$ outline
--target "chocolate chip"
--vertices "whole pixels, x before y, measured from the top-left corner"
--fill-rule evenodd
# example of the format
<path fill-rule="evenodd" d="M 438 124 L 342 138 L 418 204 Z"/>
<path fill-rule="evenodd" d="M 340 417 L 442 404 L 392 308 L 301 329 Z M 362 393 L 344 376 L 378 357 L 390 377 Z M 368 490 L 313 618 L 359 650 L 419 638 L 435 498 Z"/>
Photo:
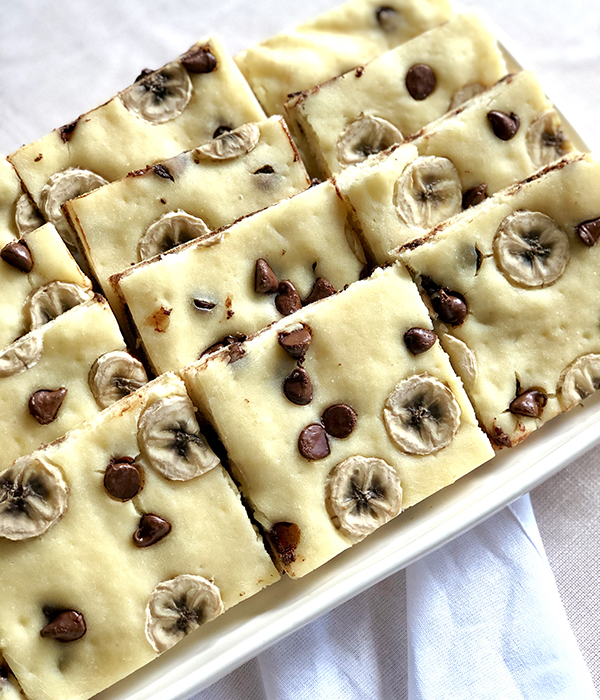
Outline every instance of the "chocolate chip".
<path fill-rule="evenodd" d="M 346 438 L 352 433 L 356 426 L 357 420 L 357 415 L 353 408 L 346 404 L 336 404 L 328 407 L 322 415 L 322 422 L 325 429 L 329 435 L 338 438 Z"/>
<path fill-rule="evenodd" d="M 174 177 L 166 166 L 162 164 L 158 164 L 153 166 L 153 171 L 154 169 L 155 174 L 162 178 L 168 179 L 174 183 Z"/>
<path fill-rule="evenodd" d="M 166 520 L 160 516 L 152 513 L 142 515 L 139 521 L 137 530 L 133 535 L 133 542 L 136 547 L 141 548 L 152 546 L 169 534 L 172 528 L 171 524 Z"/>
<path fill-rule="evenodd" d="M 137 495 L 143 488 L 143 478 L 140 466 L 130 457 L 120 457 L 112 459 L 105 471 L 104 478 L 104 487 L 110 496 L 123 502 L 131 499 Z"/>
<path fill-rule="evenodd" d="M 181 62 L 188 72 L 196 74 L 202 74 L 209 73 L 215 70 L 217 66 L 217 60 L 208 47 L 202 47 L 194 51 L 190 51 L 183 55 L 181 59 Z"/>
<path fill-rule="evenodd" d="M 155 72 L 153 70 L 148 68 L 144 68 L 136 78 L 135 77 L 134 83 L 136 83 L 142 80 L 153 73 Z"/>
<path fill-rule="evenodd" d="M 460 325 L 465 321 L 468 310 L 467 304 L 465 299 L 460 293 L 442 288 L 438 292 L 431 300 L 434 311 L 438 314 L 439 320 L 452 326 L 456 326 Z"/>
<path fill-rule="evenodd" d="M 312 383 L 309 374 L 302 366 L 293 370 L 285 379 L 283 385 L 283 390 L 284 394 L 289 401 L 297 405 L 307 405 L 312 401 L 313 395 Z"/>
<path fill-rule="evenodd" d="M 0 258 L 13 267 L 25 273 L 29 273 L 32 269 L 34 264 L 32 255 L 26 243 L 21 240 L 8 242 L 0 252 Z"/>
<path fill-rule="evenodd" d="M 462 200 L 462 210 L 475 206 L 479 204 L 488 198 L 487 189 L 487 183 L 482 183 L 468 190 L 464 194 Z"/>
<path fill-rule="evenodd" d="M 424 100 L 433 92 L 436 86 L 436 80 L 434 72 L 428 65 L 422 64 L 415 64 L 408 70 L 405 81 L 407 89 L 412 98 L 418 101 Z"/>
<path fill-rule="evenodd" d="M 243 346 L 238 342 L 234 342 L 228 346 L 229 350 L 228 351 L 229 355 L 228 360 L 228 364 L 232 364 L 240 360 L 245 354 L 245 350 Z"/>
<path fill-rule="evenodd" d="M 277 292 L 279 286 L 279 282 L 277 277 L 265 259 L 257 259 L 255 266 L 255 273 L 254 288 L 255 292 L 265 294 Z"/>
<path fill-rule="evenodd" d="M 217 127 L 213 134 L 213 139 L 217 138 L 222 135 L 226 133 L 228 133 L 232 131 L 231 127 L 224 125 L 220 125 L 222 126 Z"/>
<path fill-rule="evenodd" d="M 434 331 L 419 327 L 411 327 L 404 335 L 404 342 L 409 351 L 415 356 L 424 352 L 431 348 L 434 344 L 437 336 Z"/>
<path fill-rule="evenodd" d="M 480 269 L 483 262 L 484 257 L 483 254 L 477 246 L 475 246 L 476 264 L 476 270 L 475 274 L 477 275 Z"/>
<path fill-rule="evenodd" d="M 194 306 L 197 310 L 204 311 L 209 311 L 216 307 L 216 303 L 206 300 L 194 298 L 193 301 Z"/>
<path fill-rule="evenodd" d="M 289 280 L 285 280 L 280 282 L 275 300 L 275 305 L 280 314 L 287 316 L 301 309 L 302 307 L 302 303 L 299 295 L 293 284 Z"/>
<path fill-rule="evenodd" d="M 269 533 L 269 536 L 275 550 L 279 555 L 283 564 L 287 565 L 295 561 L 295 551 L 299 544 L 301 537 L 301 529 L 294 523 L 284 522 L 280 522 L 273 525 Z"/>
<path fill-rule="evenodd" d="M 576 227 L 576 232 L 580 239 L 586 246 L 591 247 L 595 245 L 600 237 L 600 217 L 592 220 L 588 220 L 581 223 Z"/>
<path fill-rule="evenodd" d="M 272 174 L 275 172 L 274 168 L 270 165 L 264 165 L 256 170 L 253 174 Z"/>
<path fill-rule="evenodd" d="M 200 354 L 199 359 L 205 355 L 222 349 L 231 345 L 238 345 L 247 339 L 246 335 L 240 333 L 235 335 L 229 335 L 224 338 L 220 341 L 213 344 L 207 348 Z"/>
<path fill-rule="evenodd" d="M 63 142 L 68 144 L 78 123 L 80 118 L 78 117 L 76 120 L 69 124 L 63 126 L 59 128 L 59 133 Z"/>
<path fill-rule="evenodd" d="M 513 400 L 510 404 L 509 409 L 511 413 L 528 417 L 540 418 L 543 410 L 547 403 L 548 399 L 546 393 L 541 390 L 532 388 L 522 393 Z"/>
<path fill-rule="evenodd" d="M 323 278 L 318 278 L 315 282 L 309 294 L 302 304 L 306 305 L 328 297 L 334 295 L 336 291 L 332 284 Z"/>
<path fill-rule="evenodd" d="M 516 134 L 520 125 L 520 118 L 514 113 L 508 114 L 501 111 L 491 111 L 486 115 L 492 127 L 494 134 L 500 139 L 506 141 L 512 139 Z"/>
<path fill-rule="evenodd" d="M 398 27 L 399 23 L 399 14 L 395 9 L 388 6 L 380 6 L 375 13 L 377 21 L 381 28 L 385 31 L 392 31 Z"/>
<path fill-rule="evenodd" d="M 0 679 L 8 679 L 9 675 L 9 667 L 2 663 L 0 663 Z"/>
<path fill-rule="evenodd" d="M 364 72 L 364 66 L 358 66 L 355 70 L 355 76 L 358 78 L 362 77 L 362 76 Z"/>
<path fill-rule="evenodd" d="M 308 460 L 312 461 L 322 459 L 330 454 L 330 449 L 326 431 L 322 425 L 315 423 L 307 426 L 302 430 L 298 439 L 298 447 L 300 454 Z"/>
<path fill-rule="evenodd" d="M 39 390 L 33 393 L 30 397 L 28 405 L 30 414 L 42 425 L 46 425 L 53 422 L 57 417 L 60 409 L 67 393 L 67 389 L 63 387 L 55 390 L 45 389 Z"/>
<path fill-rule="evenodd" d="M 60 642 L 70 642 L 75 641 L 83 637 L 87 630 L 85 620 L 83 614 L 74 610 L 65 610 L 52 619 L 50 622 L 41 629 L 40 635 L 45 638 L 50 638 Z"/>
<path fill-rule="evenodd" d="M 294 359 L 302 362 L 309 347 L 312 339 L 312 329 L 304 323 L 302 327 L 292 331 L 283 331 L 278 333 L 278 341 L 280 346 Z"/>

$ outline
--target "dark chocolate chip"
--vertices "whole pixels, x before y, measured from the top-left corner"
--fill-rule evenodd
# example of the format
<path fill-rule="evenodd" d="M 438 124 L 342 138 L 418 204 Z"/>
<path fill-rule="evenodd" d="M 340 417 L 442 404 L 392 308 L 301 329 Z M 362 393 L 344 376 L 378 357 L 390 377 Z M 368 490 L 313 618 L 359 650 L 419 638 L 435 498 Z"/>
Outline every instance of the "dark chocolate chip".
<path fill-rule="evenodd" d="M 310 186 L 311 188 L 320 185 L 318 184 L 322 184 L 322 180 L 319 180 L 321 179 L 315 177 L 311 179 Z"/>
<path fill-rule="evenodd" d="M 213 139 L 217 138 L 222 135 L 226 133 L 228 133 L 232 131 L 231 127 L 224 125 L 220 125 L 222 126 L 217 127 L 213 134 Z"/>
<path fill-rule="evenodd" d="M 144 68 L 140 73 L 135 79 L 134 83 L 136 83 L 142 80 L 153 73 L 155 72 L 152 69 Z"/>
<path fill-rule="evenodd" d="M 516 134 L 520 125 L 520 118 L 514 113 L 512 111 L 510 115 L 504 112 L 495 110 L 488 113 L 487 117 L 492 127 L 494 134 L 500 139 L 506 141 L 512 139 Z"/>
<path fill-rule="evenodd" d="M 229 350 L 228 364 L 232 364 L 240 360 L 245 354 L 245 350 L 240 342 L 234 342 L 228 346 Z"/>
<path fill-rule="evenodd" d="M 68 144 L 78 123 L 80 118 L 78 117 L 76 120 L 69 124 L 63 126 L 59 128 L 59 133 L 63 142 Z"/>
<path fill-rule="evenodd" d="M 273 525 L 269 533 L 269 536 L 275 550 L 279 555 L 283 564 L 287 565 L 295 561 L 295 551 L 299 544 L 301 537 L 301 529 L 294 523 L 284 522 L 280 522 Z"/>
<path fill-rule="evenodd" d="M 302 327 L 292 331 L 283 331 L 278 333 L 278 341 L 280 346 L 294 359 L 302 362 L 309 347 L 312 339 L 312 329 L 304 323 Z"/>
<path fill-rule="evenodd" d="M 255 271 L 254 290 L 258 293 L 265 294 L 277 292 L 279 286 L 279 282 L 277 277 L 265 259 L 257 259 L 255 266 Z"/>
<path fill-rule="evenodd" d="M 200 354 L 199 359 L 205 355 L 222 349 L 231 345 L 238 345 L 243 342 L 247 339 L 246 335 L 240 333 L 235 335 L 229 335 L 224 338 L 220 341 L 213 344 L 207 348 Z"/>
<path fill-rule="evenodd" d="M 476 270 L 475 274 L 477 274 L 479 271 L 483 262 L 484 258 L 483 254 L 477 246 L 475 246 L 476 264 Z"/>
<path fill-rule="evenodd" d="M 285 379 L 283 385 L 283 390 L 284 394 L 289 401 L 297 405 L 307 405 L 312 401 L 313 395 L 312 383 L 308 372 L 302 367 L 298 367 L 291 372 Z"/>
<path fill-rule="evenodd" d="M 181 59 L 181 62 L 188 72 L 196 74 L 202 74 L 209 73 L 215 70 L 217 66 L 217 60 L 208 47 L 202 47 L 194 51 L 190 51 L 183 55 Z"/>
<path fill-rule="evenodd" d="M 328 297 L 334 295 L 336 291 L 332 284 L 323 278 L 318 278 L 315 282 L 309 294 L 302 304 L 306 305 Z"/>
<path fill-rule="evenodd" d="M 143 480 L 141 468 L 131 457 L 119 457 L 112 459 L 105 471 L 104 478 L 104 487 L 110 496 L 121 501 L 126 501 L 131 499 L 137 495 L 143 488 Z"/>
<path fill-rule="evenodd" d="M 158 542 L 170 533 L 172 527 L 170 523 L 160 516 L 152 513 L 142 515 L 138 524 L 138 528 L 133 535 L 133 542 L 136 547 L 143 548 L 151 546 Z"/>
<path fill-rule="evenodd" d="M 532 388 L 522 393 L 513 400 L 510 404 L 509 409 L 511 413 L 528 417 L 540 418 L 544 408 L 547 404 L 548 398 L 545 392 L 541 390 Z"/>
<path fill-rule="evenodd" d="M 174 182 L 174 178 L 169 169 L 165 165 L 161 164 L 157 164 L 153 166 L 154 173 L 162 178 L 167 179 Z"/>
<path fill-rule="evenodd" d="M 385 31 L 392 31 L 398 27 L 399 21 L 399 14 L 394 8 L 387 6 L 379 6 L 375 13 L 377 21 L 381 28 Z"/>
<path fill-rule="evenodd" d="M 439 318 L 442 322 L 452 326 L 456 326 L 460 325 L 465 321 L 468 310 L 467 304 L 465 299 L 460 293 L 442 288 L 432 299 L 432 305 Z"/>
<path fill-rule="evenodd" d="M 322 415 L 322 422 L 325 429 L 329 435 L 338 438 L 346 438 L 352 433 L 356 426 L 357 420 L 357 415 L 353 408 L 346 404 L 336 404 L 328 407 Z"/>
<path fill-rule="evenodd" d="M 479 204 L 488 198 L 487 189 L 487 183 L 482 183 L 468 190 L 464 194 L 462 200 L 462 208 L 465 209 L 475 206 Z"/>
<path fill-rule="evenodd" d="M 31 395 L 28 403 L 29 411 L 33 418 L 42 425 L 46 425 L 53 422 L 57 417 L 67 393 L 67 389 L 63 387 L 54 390 L 48 389 L 42 389 L 35 392 Z"/>
<path fill-rule="evenodd" d="M 302 307 L 302 302 L 296 289 L 292 283 L 288 280 L 283 280 L 279 285 L 276 297 L 275 298 L 275 305 L 280 314 L 287 316 L 301 309 Z"/>
<path fill-rule="evenodd" d="M 74 610 L 65 610 L 52 619 L 49 623 L 42 628 L 40 632 L 41 636 L 45 638 L 50 638 L 60 642 L 70 642 L 75 641 L 83 637 L 87 631 L 85 620 L 83 614 Z"/>
<path fill-rule="evenodd" d="M 298 439 L 298 447 L 300 454 L 308 460 L 312 461 L 322 459 L 330 454 L 330 448 L 326 432 L 324 428 L 321 424 L 315 423 L 307 426 L 302 430 Z"/>
<path fill-rule="evenodd" d="M 271 174 L 275 173 L 273 166 L 267 164 L 259 168 L 255 171 L 254 170 L 254 174 Z"/>
<path fill-rule="evenodd" d="M 437 336 L 434 331 L 419 327 L 411 327 L 404 335 L 404 342 L 409 351 L 414 355 L 420 354 L 431 348 L 434 344 Z"/>
<path fill-rule="evenodd" d="M 216 307 L 216 303 L 206 300 L 194 298 L 193 303 L 195 308 L 200 311 L 209 311 Z"/>
<path fill-rule="evenodd" d="M 581 223 L 576 227 L 576 232 L 580 239 L 586 246 L 591 247 L 595 245 L 600 237 L 600 217 L 592 220 L 588 220 Z"/>
<path fill-rule="evenodd" d="M 424 100 L 433 92 L 436 86 L 436 78 L 432 68 L 425 64 L 415 64 L 408 70 L 405 81 L 407 89 L 412 98 L 418 101 Z"/>
<path fill-rule="evenodd" d="M 32 269 L 34 264 L 32 255 L 26 243 L 21 240 L 8 242 L 0 252 L 0 258 L 13 267 L 25 273 L 29 273 Z"/>
<path fill-rule="evenodd" d="M 512 442 L 510 436 L 497 426 L 494 426 L 494 432 L 490 436 L 492 440 L 497 446 L 502 447 L 512 447 Z"/>

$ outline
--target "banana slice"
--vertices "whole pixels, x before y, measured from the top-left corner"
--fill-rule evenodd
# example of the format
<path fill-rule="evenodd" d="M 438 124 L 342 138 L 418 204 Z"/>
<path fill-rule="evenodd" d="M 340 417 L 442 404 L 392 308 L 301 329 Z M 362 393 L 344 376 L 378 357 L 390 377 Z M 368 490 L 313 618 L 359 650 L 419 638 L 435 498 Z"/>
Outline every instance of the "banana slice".
<path fill-rule="evenodd" d="M 51 176 L 48 182 L 42 189 L 40 195 L 40 204 L 42 212 L 46 219 L 54 225 L 65 242 L 70 246 L 76 248 L 77 244 L 76 235 L 64 216 L 61 207 L 65 202 L 78 196 L 89 192 L 108 183 L 105 179 L 90 170 L 70 167 Z"/>
<path fill-rule="evenodd" d="M 22 236 L 36 229 L 44 224 L 44 220 L 27 194 L 22 194 L 16 202 L 15 222 L 20 235 Z"/>
<path fill-rule="evenodd" d="M 561 158 L 568 153 L 574 150 L 573 146 L 563 133 L 560 120 L 555 110 L 550 109 L 533 121 L 527 131 L 526 142 L 527 151 L 535 167 L 541 167 Z"/>
<path fill-rule="evenodd" d="M 173 212 L 166 213 L 150 225 L 140 239 L 138 246 L 138 260 L 142 261 L 163 253 L 183 243 L 210 233 L 210 230 L 203 220 L 180 210 Z"/>
<path fill-rule="evenodd" d="M 73 283 L 60 282 L 56 281 L 35 290 L 29 295 L 25 305 L 26 313 L 29 317 L 30 329 L 34 330 L 53 320 L 66 311 L 94 297 L 93 292 Z"/>
<path fill-rule="evenodd" d="M 420 156 L 407 166 L 395 185 L 394 202 L 398 215 L 409 227 L 416 228 L 429 229 L 456 214 L 462 211 L 462 185 L 457 171 L 450 159 L 434 156 Z"/>
<path fill-rule="evenodd" d="M 494 258 L 499 269 L 512 284 L 529 288 L 546 287 L 557 281 L 563 273 L 570 258 L 570 249 L 568 236 L 553 219 L 541 213 L 525 210 L 521 210 L 508 215 L 501 223 L 494 237 L 493 244 Z"/>
<path fill-rule="evenodd" d="M 184 574 L 158 584 L 150 596 L 146 609 L 146 624 L 145 631 L 147 639 L 155 651 L 160 654 L 172 647 L 189 633 L 204 623 L 212 620 L 225 611 L 218 587 L 203 577 L 195 575 Z"/>
<path fill-rule="evenodd" d="M 461 340 L 447 333 L 441 335 L 442 346 L 449 356 L 452 364 L 455 370 L 459 375 L 465 384 L 472 385 L 476 382 L 478 371 L 477 359 L 473 351 Z"/>
<path fill-rule="evenodd" d="M 385 425 L 391 440 L 403 451 L 410 454 L 426 455 L 436 452 L 449 445 L 460 426 L 460 408 L 450 389 L 437 379 L 427 374 L 412 376 L 399 382 L 386 401 L 383 412 Z"/>
<path fill-rule="evenodd" d="M 387 120 L 377 117 L 362 115 L 346 127 L 338 140 L 337 151 L 339 163 L 343 167 L 362 162 L 372 155 L 380 152 L 404 140 L 400 131 Z"/>
<path fill-rule="evenodd" d="M 236 158 L 252 151 L 256 146 L 260 139 L 260 131 L 258 127 L 255 123 L 247 123 L 232 131 L 226 132 L 213 139 L 211 142 L 197 148 L 193 152 L 193 157 L 201 160 L 205 159 L 212 160 L 226 160 Z"/>
<path fill-rule="evenodd" d="M 40 359 L 43 351 L 43 340 L 41 336 L 37 335 L 28 334 L 5 350 L 0 353 L 0 377 L 6 377 L 18 374 L 36 365 Z"/>
<path fill-rule="evenodd" d="M 49 530 L 64 514 L 67 508 L 68 488 L 59 470 L 39 457 L 27 455 L 16 460 L 9 469 L 0 474 L 0 536 L 12 540 L 22 540 L 38 536 Z"/>
<path fill-rule="evenodd" d="M 402 494 L 400 479 L 396 471 L 382 459 L 362 456 L 352 456 L 335 466 L 329 474 L 326 486 L 326 504 L 334 525 L 353 541 L 361 540 L 376 529 L 393 518 L 401 512 Z"/>
<path fill-rule="evenodd" d="M 143 386 L 148 380 L 146 372 L 141 362 L 133 357 L 129 353 L 122 351 L 113 351 L 101 355 L 93 364 L 88 377 L 90 388 L 98 405 L 103 409 L 109 406 Z"/>
<path fill-rule="evenodd" d="M 468 100 L 477 95 L 482 93 L 486 88 L 481 83 L 475 82 L 462 87 L 455 92 L 450 103 L 449 111 L 452 111 L 460 106 Z"/>
<path fill-rule="evenodd" d="M 201 475 L 219 464 L 219 459 L 212 451 L 201 433 L 196 419 L 193 405 L 188 397 L 168 397 L 157 401 L 144 410 L 138 422 L 138 442 L 140 449 L 152 466 L 166 478 L 170 480 L 185 481 Z"/>
<path fill-rule="evenodd" d="M 557 387 L 557 393 L 562 410 L 568 410 L 576 405 L 600 388 L 600 354 L 591 353 L 578 357 L 564 369 L 560 376 Z"/>
<path fill-rule="evenodd" d="M 139 118 L 153 124 L 159 124 L 175 119 L 184 111 L 190 100 L 192 93 L 192 85 L 189 75 L 179 61 L 173 62 L 154 72 L 143 72 L 132 85 L 122 92 L 119 96 L 124 106 Z"/>

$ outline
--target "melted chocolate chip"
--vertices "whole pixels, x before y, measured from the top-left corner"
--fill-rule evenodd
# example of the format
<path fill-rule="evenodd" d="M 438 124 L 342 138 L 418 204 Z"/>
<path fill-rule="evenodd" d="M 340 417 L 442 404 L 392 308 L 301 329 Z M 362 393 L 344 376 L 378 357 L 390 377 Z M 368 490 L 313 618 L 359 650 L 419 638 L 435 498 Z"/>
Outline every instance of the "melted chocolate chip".
<path fill-rule="evenodd" d="M 375 13 L 377 22 L 384 31 L 392 31 L 397 28 L 399 21 L 399 17 L 398 13 L 395 9 L 388 6 L 380 6 Z"/>
<path fill-rule="evenodd" d="M 253 174 L 271 174 L 275 173 L 275 172 L 274 168 L 270 165 L 267 164 L 255 170 Z"/>
<path fill-rule="evenodd" d="M 153 166 L 154 173 L 160 177 L 174 182 L 174 178 L 169 169 L 165 165 L 161 164 L 158 164 Z"/>
<path fill-rule="evenodd" d="M 40 635 L 45 638 L 50 638 L 60 642 L 70 642 L 75 641 L 84 636 L 87 630 L 85 620 L 83 614 L 74 610 L 67 610 L 60 613 L 41 629 Z"/>
<path fill-rule="evenodd" d="M 488 198 L 487 189 L 487 183 L 482 183 L 468 190 L 464 194 L 462 200 L 462 208 L 465 209 L 475 206 L 479 204 Z"/>
<path fill-rule="evenodd" d="M 301 529 L 294 523 L 284 522 L 280 522 L 273 525 L 269 533 L 269 536 L 275 550 L 279 555 L 283 564 L 287 565 L 295 561 L 295 551 L 299 544 L 301 537 Z"/>
<path fill-rule="evenodd" d="M 323 278 L 318 278 L 315 282 L 309 294 L 302 304 L 306 305 L 328 297 L 334 295 L 336 291 L 332 284 Z"/>
<path fill-rule="evenodd" d="M 278 341 L 280 346 L 294 359 L 302 362 L 309 347 L 312 339 L 312 329 L 304 323 L 302 327 L 289 332 L 283 331 L 278 333 Z"/>
<path fill-rule="evenodd" d="M 292 283 L 288 280 L 280 282 L 275 300 L 275 305 L 280 314 L 287 316 L 301 309 L 302 307 L 302 302 L 296 289 Z"/>
<path fill-rule="evenodd" d="M 53 422 L 57 417 L 67 393 L 67 389 L 62 387 L 54 390 L 46 389 L 38 390 L 31 395 L 28 403 L 29 411 L 33 418 L 42 425 L 46 425 Z"/>
<path fill-rule="evenodd" d="M 442 322 L 452 326 L 456 326 L 460 325 L 465 321 L 468 311 L 466 300 L 460 293 L 454 291 L 441 288 L 437 295 L 433 296 L 431 300 L 433 308 Z"/>
<path fill-rule="evenodd" d="M 346 438 L 352 433 L 356 426 L 357 422 L 357 415 L 353 408 L 346 404 L 336 404 L 328 407 L 324 412 L 322 416 L 322 422 L 325 429 L 329 435 L 338 438 Z"/>
<path fill-rule="evenodd" d="M 209 73 L 215 70 L 217 66 L 217 60 L 208 47 L 202 47 L 194 51 L 190 51 L 183 55 L 181 59 L 181 62 L 188 72 L 196 74 L 202 74 Z"/>
<path fill-rule="evenodd" d="M 169 534 L 172 528 L 171 524 L 166 520 L 160 516 L 152 513 L 142 515 L 139 521 L 137 530 L 133 535 L 133 542 L 136 547 L 141 548 L 152 546 Z"/>
<path fill-rule="evenodd" d="M 213 134 L 213 139 L 217 138 L 222 135 L 226 133 L 228 133 L 232 131 L 231 127 L 224 125 L 220 125 L 222 126 L 217 127 Z"/>
<path fill-rule="evenodd" d="M 254 289 L 256 293 L 267 294 L 277 292 L 279 286 L 279 282 L 277 277 L 265 259 L 257 259 L 255 266 L 255 272 Z"/>
<path fill-rule="evenodd" d="M 595 245 L 600 237 L 600 217 L 592 220 L 588 220 L 581 223 L 576 227 L 576 232 L 581 241 L 587 246 L 591 247 Z"/>
<path fill-rule="evenodd" d="M 142 80 L 153 73 L 155 72 L 153 70 L 148 68 L 144 68 L 136 78 L 135 77 L 134 83 L 136 83 Z"/>
<path fill-rule="evenodd" d="M 513 400 L 510 404 L 509 409 L 511 413 L 528 417 L 540 418 L 544 408 L 548 400 L 546 393 L 541 390 L 532 388 L 522 393 Z"/>
<path fill-rule="evenodd" d="M 74 131 L 80 119 L 79 116 L 76 120 L 69 124 L 63 126 L 59 128 L 59 133 L 61 138 L 64 143 L 68 143 L 72 137 Z"/>
<path fill-rule="evenodd" d="M 200 354 L 199 359 L 205 355 L 222 349 L 231 345 L 238 345 L 243 342 L 247 339 L 246 335 L 240 333 L 240 334 L 226 336 L 223 340 L 217 342 L 207 348 Z"/>
<path fill-rule="evenodd" d="M 314 461 L 324 458 L 330 454 L 330 449 L 326 431 L 322 425 L 315 423 L 307 426 L 302 430 L 298 439 L 298 448 L 301 455 L 308 460 Z"/>
<path fill-rule="evenodd" d="M 229 350 L 228 364 L 232 364 L 240 360 L 245 354 L 245 350 L 240 342 L 235 342 L 228 346 Z"/>
<path fill-rule="evenodd" d="M 24 273 L 28 273 L 32 270 L 34 262 L 30 251 L 26 243 L 21 240 L 8 242 L 0 252 L 0 258 L 13 267 Z"/>
<path fill-rule="evenodd" d="M 434 72 L 428 65 L 422 64 L 415 64 L 408 70 L 405 81 L 407 89 L 412 98 L 418 101 L 424 100 L 433 92 L 436 86 L 436 78 Z"/>
<path fill-rule="evenodd" d="M 116 499 L 124 502 L 129 500 L 136 496 L 143 488 L 143 478 L 140 466 L 130 457 L 119 457 L 112 459 L 105 471 L 104 478 L 104 487 L 110 496 Z"/>
<path fill-rule="evenodd" d="M 488 113 L 487 117 L 492 127 L 494 134 L 500 139 L 506 141 L 512 139 L 516 134 L 520 125 L 520 118 L 514 113 L 512 111 L 510 115 L 504 112 L 495 110 Z"/>
<path fill-rule="evenodd" d="M 206 300 L 194 298 L 193 300 L 193 304 L 196 309 L 200 311 L 210 311 L 216 307 L 216 303 Z"/>
<path fill-rule="evenodd" d="M 283 385 L 283 390 L 284 394 L 289 401 L 297 405 L 307 405 L 312 401 L 313 395 L 312 383 L 308 372 L 302 367 L 298 367 L 291 372 L 285 379 Z"/>
<path fill-rule="evenodd" d="M 424 352 L 431 348 L 434 344 L 437 336 L 434 331 L 419 327 L 411 327 L 404 335 L 404 342 L 408 350 L 415 356 Z"/>

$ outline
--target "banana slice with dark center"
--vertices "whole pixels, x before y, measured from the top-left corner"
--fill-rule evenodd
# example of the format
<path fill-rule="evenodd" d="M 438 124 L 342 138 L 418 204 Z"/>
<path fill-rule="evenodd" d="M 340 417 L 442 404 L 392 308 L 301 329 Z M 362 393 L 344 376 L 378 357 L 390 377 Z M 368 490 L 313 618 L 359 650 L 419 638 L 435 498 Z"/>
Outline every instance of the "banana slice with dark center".
<path fill-rule="evenodd" d="M 157 653 L 162 653 L 170 648 L 203 623 L 211 621 L 225 610 L 218 587 L 205 578 L 196 575 L 184 574 L 158 584 L 153 591 L 147 604 L 145 633 L 150 644 Z"/>
<path fill-rule="evenodd" d="M 55 467 L 41 458 L 28 455 L 17 459 L 10 468 L 0 474 L 0 536 L 12 540 L 22 540 L 38 536 L 49 530 L 64 514 L 67 507 L 68 487 L 60 471 Z"/>
<path fill-rule="evenodd" d="M 159 400 L 149 406 L 141 415 L 138 425 L 138 443 L 141 451 L 151 466 L 169 480 L 185 481 L 201 475 L 219 464 L 219 459 L 212 451 L 201 433 L 196 419 L 193 405 L 188 397 L 167 397 Z"/>
<path fill-rule="evenodd" d="M 6 377 L 18 374 L 36 365 L 40 359 L 43 351 L 43 340 L 41 336 L 36 334 L 28 334 L 16 342 L 0 353 L 0 377 Z"/>
<path fill-rule="evenodd" d="M 399 476 L 395 470 L 382 459 L 362 456 L 352 456 L 334 467 L 328 477 L 326 487 L 326 504 L 333 522 L 344 534 L 354 541 L 359 541 L 401 512 L 402 500 L 402 490 Z"/>
<path fill-rule="evenodd" d="M 96 402 L 101 408 L 105 408 L 140 388 L 148 381 L 146 372 L 140 361 L 123 351 L 113 351 L 101 355 L 93 364 L 89 374 L 89 385 Z"/>
<path fill-rule="evenodd" d="M 563 273 L 570 258 L 570 248 L 568 236 L 554 220 L 544 214 L 527 210 L 521 210 L 508 215 L 500 224 L 493 240 L 493 248 L 494 258 L 499 269 L 512 284 L 528 288 L 533 288 L 549 286 L 558 280 Z"/>
<path fill-rule="evenodd" d="M 25 306 L 32 330 L 36 329 L 53 320 L 70 309 L 94 297 L 93 292 L 76 284 L 56 281 L 35 290 L 28 297 Z"/>
<path fill-rule="evenodd" d="M 203 220 L 180 210 L 173 212 L 166 213 L 148 227 L 138 243 L 138 260 L 142 261 L 166 252 L 178 246 L 183 243 L 208 234 L 210 230 Z"/>
<path fill-rule="evenodd" d="M 378 153 L 404 140 L 400 131 L 387 120 L 375 116 L 362 115 L 346 127 L 339 138 L 337 145 L 338 161 L 343 168 L 364 161 L 370 156 Z"/>
<path fill-rule="evenodd" d="M 260 130 L 256 123 L 247 123 L 234 130 L 221 134 L 208 143 L 195 149 L 192 156 L 197 159 L 220 160 L 227 160 L 239 157 L 252 151 L 260 141 Z"/>
<path fill-rule="evenodd" d="M 450 389 L 439 380 L 427 374 L 412 376 L 399 382 L 386 401 L 383 412 L 386 429 L 392 441 L 403 451 L 410 454 L 424 455 L 434 453 L 449 445 L 460 427 L 461 410 Z"/>
<path fill-rule="evenodd" d="M 557 393 L 561 407 L 565 410 L 572 408 L 600 388 L 600 354 L 590 353 L 577 358 L 564 369 L 560 376 L 557 387 Z"/>
<path fill-rule="evenodd" d="M 145 72 L 139 76 L 135 83 L 122 92 L 119 96 L 124 106 L 139 118 L 153 124 L 158 124 L 170 121 L 181 115 L 189 103 L 192 93 L 192 83 L 188 73 L 179 61 L 175 61 L 154 72 Z"/>
<path fill-rule="evenodd" d="M 450 159 L 434 156 L 420 156 L 407 166 L 396 183 L 394 197 L 394 201 L 398 215 L 407 225 L 413 228 L 429 229 L 462 211 L 462 185 L 457 171 Z"/>
<path fill-rule="evenodd" d="M 44 224 L 44 220 L 27 194 L 22 194 L 16 202 L 15 222 L 20 235 L 22 236 L 36 229 Z"/>
<path fill-rule="evenodd" d="M 539 168 L 561 158 L 575 149 L 563 133 L 559 116 L 555 110 L 551 109 L 545 112 L 532 122 L 527 132 L 526 139 L 527 151 L 535 167 Z"/>

